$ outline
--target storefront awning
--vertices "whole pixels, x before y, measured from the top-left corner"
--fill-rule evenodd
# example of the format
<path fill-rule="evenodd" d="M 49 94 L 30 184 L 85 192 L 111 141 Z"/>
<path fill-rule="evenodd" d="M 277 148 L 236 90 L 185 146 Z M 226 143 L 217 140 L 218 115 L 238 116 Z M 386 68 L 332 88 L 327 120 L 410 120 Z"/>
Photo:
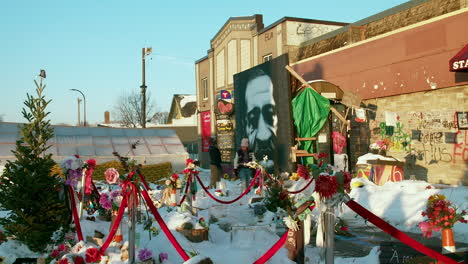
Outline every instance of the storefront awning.
<path fill-rule="evenodd" d="M 467 44 L 449 61 L 449 67 L 450 71 L 455 72 L 468 72 L 468 44 Z"/>

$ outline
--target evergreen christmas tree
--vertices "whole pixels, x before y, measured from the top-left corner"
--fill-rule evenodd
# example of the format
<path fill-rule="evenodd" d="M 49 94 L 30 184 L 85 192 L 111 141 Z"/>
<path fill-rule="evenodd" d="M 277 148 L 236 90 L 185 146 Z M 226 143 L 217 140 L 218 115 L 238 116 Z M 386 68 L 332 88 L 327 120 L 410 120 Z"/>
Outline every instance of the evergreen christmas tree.
<path fill-rule="evenodd" d="M 286 211 L 290 211 L 292 207 L 292 203 L 289 197 L 287 192 L 283 187 L 278 181 L 275 181 L 270 184 L 270 187 L 266 189 L 265 201 L 265 205 L 268 210 L 272 212 L 277 212 L 277 208 L 281 208 L 285 210 Z"/>
<path fill-rule="evenodd" d="M 45 100 L 43 93 L 44 87 L 41 76 L 40 85 L 35 79 L 37 98 L 27 94 L 27 99 L 24 103 L 26 107 L 21 112 L 28 122 L 20 127 L 21 138 L 16 143 L 16 150 L 12 151 L 16 157 L 16 161 L 8 161 L 0 178 L 0 205 L 2 209 L 10 212 L 8 216 L 0 219 L 0 223 L 4 228 L 7 235 L 26 244 L 32 251 L 43 251 L 51 240 L 52 234 L 61 227 L 66 227 L 71 219 L 67 204 L 62 180 L 50 173 L 55 163 L 52 159 L 52 154 L 44 154 L 49 147 L 47 143 L 53 136 L 53 129 L 46 118 L 49 113 L 44 110 L 50 102 Z"/>

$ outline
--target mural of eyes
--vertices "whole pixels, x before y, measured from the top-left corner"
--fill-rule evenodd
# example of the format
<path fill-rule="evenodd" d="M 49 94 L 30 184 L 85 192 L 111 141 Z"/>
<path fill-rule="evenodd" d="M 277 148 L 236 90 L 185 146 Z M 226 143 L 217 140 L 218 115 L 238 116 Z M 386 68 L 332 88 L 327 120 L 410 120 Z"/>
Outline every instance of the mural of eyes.
<path fill-rule="evenodd" d="M 252 129 L 256 129 L 258 128 L 258 124 L 260 117 L 260 108 L 258 107 L 256 107 L 249 111 L 247 117 L 247 121 L 248 127 Z"/>

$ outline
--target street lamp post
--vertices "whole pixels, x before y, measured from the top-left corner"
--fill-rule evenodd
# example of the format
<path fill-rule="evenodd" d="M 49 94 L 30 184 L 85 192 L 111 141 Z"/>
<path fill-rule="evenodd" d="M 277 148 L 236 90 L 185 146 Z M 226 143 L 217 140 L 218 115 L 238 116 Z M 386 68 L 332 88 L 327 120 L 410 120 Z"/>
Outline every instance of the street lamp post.
<path fill-rule="evenodd" d="M 142 48 L 142 85 L 139 87 L 141 87 L 142 101 L 142 107 L 141 112 L 142 110 L 141 118 L 142 118 L 141 122 L 142 128 L 146 128 L 146 89 L 147 87 L 145 83 L 145 57 L 151 54 L 152 50 L 152 48 L 150 47 L 148 48 Z"/>
<path fill-rule="evenodd" d="M 84 123 L 83 123 L 85 127 L 87 126 L 86 117 L 86 101 L 85 96 L 83 92 L 77 89 L 70 89 L 71 91 L 75 91 L 80 93 L 83 97 L 84 107 Z"/>

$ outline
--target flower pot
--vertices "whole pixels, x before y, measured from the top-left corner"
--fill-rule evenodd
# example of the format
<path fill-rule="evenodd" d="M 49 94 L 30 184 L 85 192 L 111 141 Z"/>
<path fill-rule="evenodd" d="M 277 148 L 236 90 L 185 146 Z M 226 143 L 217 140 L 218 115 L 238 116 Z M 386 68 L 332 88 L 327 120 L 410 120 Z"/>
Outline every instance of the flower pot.
<path fill-rule="evenodd" d="M 119 243 L 123 241 L 123 236 L 121 226 L 122 223 L 120 223 L 114 237 L 113 237 L 112 241 L 115 242 Z M 112 213 L 112 221 L 110 226 L 111 228 L 114 222 L 117 217 L 118 213 L 118 210 L 113 210 Z M 110 229 L 109 232 L 111 231 Z"/>
<path fill-rule="evenodd" d="M 381 150 L 383 149 L 379 150 L 378 154 L 382 156 L 386 156 L 386 150 Z"/>
<path fill-rule="evenodd" d="M 454 252 L 456 251 L 454 238 L 453 234 L 453 230 L 450 228 L 445 228 L 447 229 L 442 229 L 442 252 L 445 253 L 450 252 Z"/>
<path fill-rule="evenodd" d="M 377 149 L 371 149 L 371 153 L 374 154 L 378 154 L 379 152 L 379 150 Z"/>

